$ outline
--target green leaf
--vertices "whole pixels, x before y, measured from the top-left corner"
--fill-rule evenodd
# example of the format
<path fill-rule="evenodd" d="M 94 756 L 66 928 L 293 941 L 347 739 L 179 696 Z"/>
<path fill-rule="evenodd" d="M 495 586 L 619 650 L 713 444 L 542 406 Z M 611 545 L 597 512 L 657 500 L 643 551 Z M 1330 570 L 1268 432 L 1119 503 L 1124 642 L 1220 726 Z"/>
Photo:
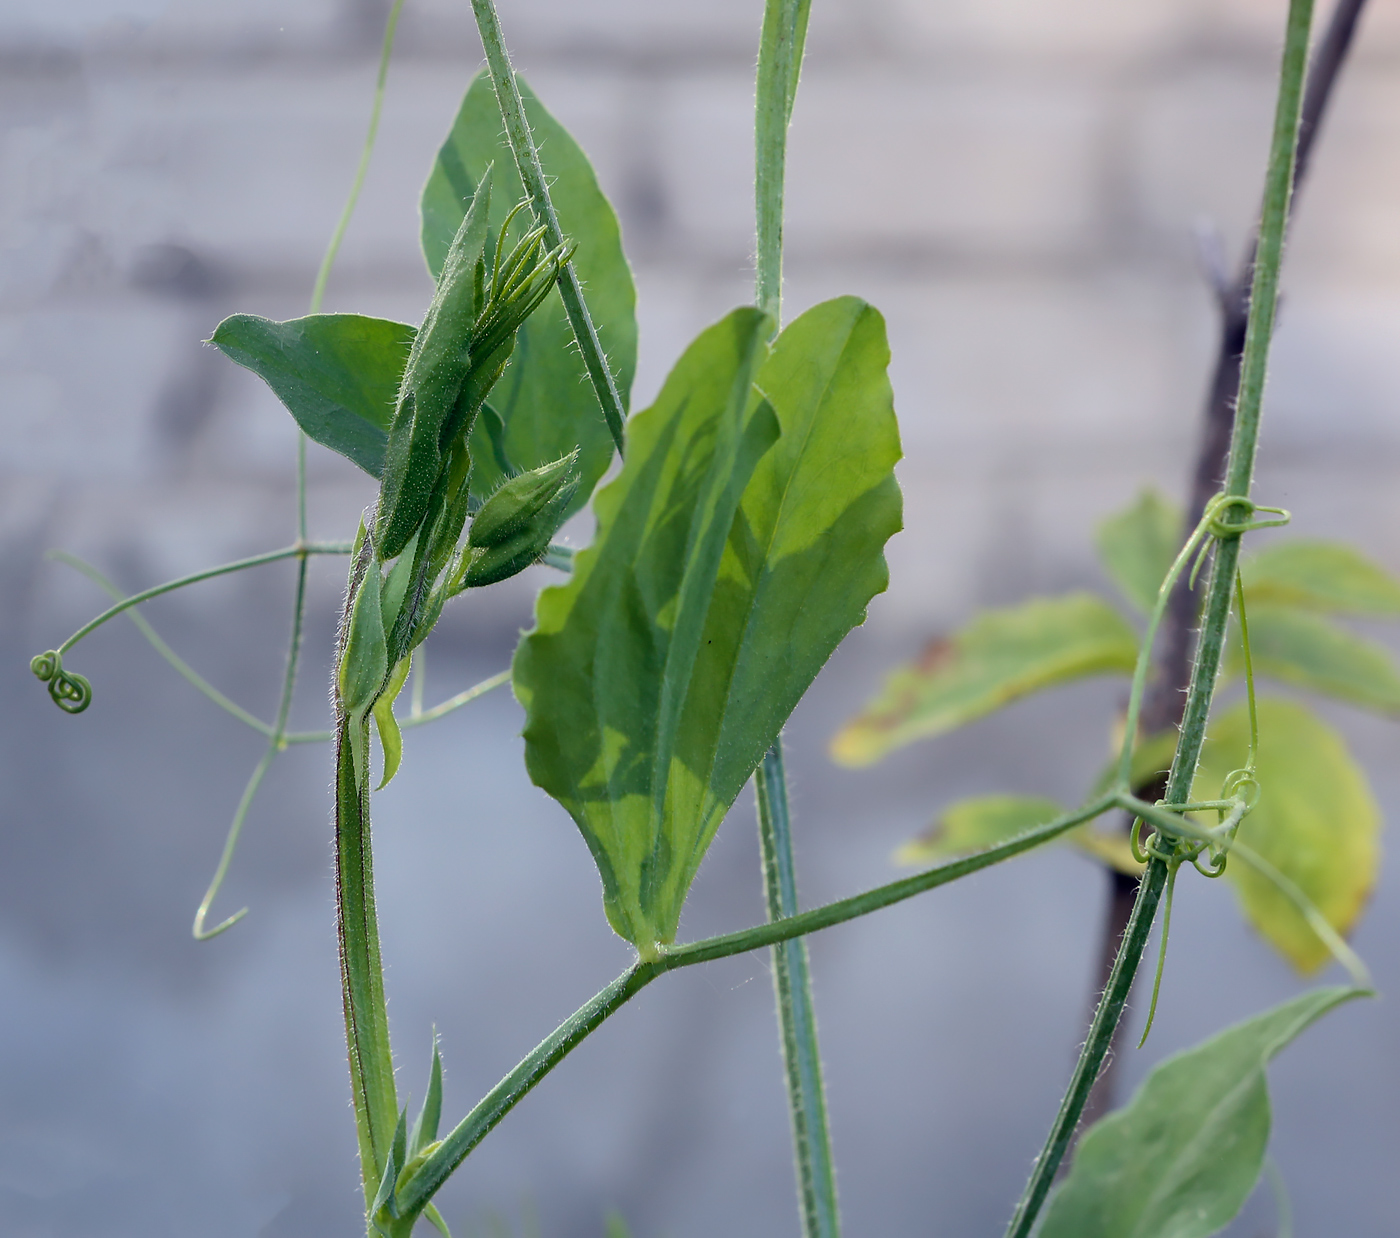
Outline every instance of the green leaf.
<path fill-rule="evenodd" d="M 410 1133 L 407 1153 L 411 1157 L 417 1156 L 425 1148 L 436 1141 L 441 1114 L 442 1092 L 442 1069 L 441 1058 L 436 1036 L 434 1038 L 429 1083 L 423 1105 Z"/>
<path fill-rule="evenodd" d="M 424 1206 L 423 1215 L 439 1232 L 443 1238 L 451 1238 L 451 1232 L 441 1214 L 434 1204 L 430 1202 Z"/>
<path fill-rule="evenodd" d="M 385 788 L 399 769 L 402 757 L 402 737 L 400 728 L 393 710 L 394 702 L 406 681 L 413 656 L 410 654 L 400 659 L 384 690 L 375 702 L 371 712 L 379 735 L 383 754 L 383 770 L 381 780 L 376 790 Z"/>
<path fill-rule="evenodd" d="M 1400 617 L 1400 581 L 1345 543 L 1295 539 L 1277 542 L 1242 561 L 1241 570 L 1249 602 L 1286 603 L 1315 610 L 1366 617 Z"/>
<path fill-rule="evenodd" d="M 1285 605 L 1248 605 L 1247 616 L 1254 671 L 1293 685 L 1383 713 L 1400 714 L 1400 669 L 1390 651 L 1376 642 L 1347 631 L 1323 617 Z M 1233 675 L 1243 674 L 1243 652 L 1236 625 L 1226 668 Z"/>
<path fill-rule="evenodd" d="M 1359 917 L 1378 874 L 1380 814 L 1365 776 L 1339 734 L 1300 704 L 1267 698 L 1258 701 L 1260 742 L 1257 775 L 1262 793 L 1256 808 L 1245 818 L 1237 837 L 1294 882 L 1334 928 L 1345 935 Z M 1332 957 L 1294 906 L 1270 881 L 1236 858 L 1226 868 L 1249 920 L 1301 973 L 1310 973 Z M 1248 709 L 1243 703 L 1225 712 L 1211 728 L 1192 792 L 1197 799 L 1219 798 L 1226 775 L 1246 764 L 1249 739 Z M 1213 814 L 1204 822 L 1215 825 Z"/>
<path fill-rule="evenodd" d="M 912 741 L 950 731 L 1033 692 L 1098 673 L 1131 673 L 1137 656 L 1137 636 L 1118 612 L 1090 593 L 1077 593 L 1050 599 L 1034 599 L 1014 606 L 984 612 L 954 636 L 933 642 L 916 661 L 892 672 L 879 694 L 832 740 L 831 753 L 836 762 L 850 766 L 868 765 Z"/>
<path fill-rule="evenodd" d="M 630 1238 L 630 1231 L 624 1219 L 619 1212 L 613 1211 L 608 1214 L 605 1224 L 605 1238 Z"/>
<path fill-rule="evenodd" d="M 371 560 L 356 592 L 350 615 L 348 635 L 341 660 L 338 681 L 340 704 L 352 722 L 357 783 L 364 782 L 364 758 L 361 728 L 366 714 L 374 704 L 389 671 L 387 643 L 381 608 L 381 579 L 377 563 Z"/>
<path fill-rule="evenodd" d="M 782 333 L 756 379 L 765 399 L 738 421 L 739 389 L 760 357 L 768 320 L 743 309 L 701 335 L 675 367 L 655 405 L 629 422 L 626 464 L 594 502 L 599 529 L 593 546 L 576 554 L 571 582 L 540 595 L 536 629 L 521 642 L 514 665 L 515 688 L 527 710 L 527 762 L 533 779 L 568 808 L 590 844 L 602 875 L 606 911 L 615 930 L 644 949 L 673 939 L 684 897 L 720 821 L 819 669 L 887 581 L 882 545 L 900 525 L 900 496 L 891 471 L 899 455 L 883 321 L 871 306 L 843 297 L 806 312 Z"/>
<path fill-rule="evenodd" d="M 490 398 L 497 420 L 480 417 L 470 437 L 474 463 L 472 490 L 479 499 L 489 495 L 512 471 L 535 468 L 581 447 L 581 483 L 572 508 L 582 507 L 612 460 L 613 444 L 556 290 L 520 329 L 513 360 Z M 535 136 L 563 233 L 578 243 L 573 258 L 625 407 L 631 387 L 636 361 L 635 293 L 615 214 L 599 188 L 592 167 L 575 141 L 518 77 L 527 116 Z M 493 161 L 495 184 L 490 225 L 498 231 L 508 211 L 525 196 L 507 143 L 489 74 L 483 69 L 472 82 L 422 193 L 422 245 L 429 269 L 436 276 L 477 183 Z M 528 210 L 517 217 L 510 236 L 517 239 L 529 226 Z"/>
<path fill-rule="evenodd" d="M 280 322 L 241 313 L 227 318 L 217 327 L 210 341 L 232 360 L 262 377 L 286 406 L 307 436 L 343 455 L 377 479 L 380 475 L 399 385 L 416 332 L 407 324 L 350 314 L 321 314 Z"/>
<path fill-rule="evenodd" d="M 1251 1194 L 1262 1167 L 1271 1120 L 1264 1066 L 1306 1027 L 1335 1007 L 1366 992 L 1345 986 L 1314 990 L 1222 1032 L 1198 1046 L 1167 1059 L 1153 1070 L 1126 1106 L 1096 1123 L 1082 1137 L 1070 1172 L 1049 1203 L 1038 1238 L 1207 1238 L 1227 1225 Z"/>
<path fill-rule="evenodd" d="M 1099 526 L 1096 540 L 1101 561 L 1110 577 L 1130 602 L 1143 613 L 1150 613 L 1156 603 L 1160 586 L 1181 548 L 1182 542 L 1182 516 L 1180 510 L 1151 488 L 1145 488 L 1132 506 L 1106 519 Z"/>
<path fill-rule="evenodd" d="M 929 830 L 901 846 L 895 854 L 895 862 L 904 865 L 922 865 L 952 856 L 978 851 L 1001 842 L 1033 827 L 1051 821 L 1065 811 L 1056 801 L 1044 797 L 994 794 L 963 799 L 947 807 Z"/>

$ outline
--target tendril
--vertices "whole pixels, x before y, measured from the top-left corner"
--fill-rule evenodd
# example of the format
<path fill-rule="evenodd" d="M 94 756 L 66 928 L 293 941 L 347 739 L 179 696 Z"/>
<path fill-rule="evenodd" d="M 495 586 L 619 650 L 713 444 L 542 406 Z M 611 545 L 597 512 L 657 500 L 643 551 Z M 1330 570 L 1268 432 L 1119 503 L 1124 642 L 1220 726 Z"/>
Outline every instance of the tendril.
<path fill-rule="evenodd" d="M 61 654 L 56 650 L 49 650 L 33 658 L 29 666 L 36 677 L 47 684 L 49 694 L 56 705 L 65 712 L 71 714 L 81 713 L 90 705 L 92 698 L 92 688 L 88 679 L 81 675 L 64 671 Z"/>

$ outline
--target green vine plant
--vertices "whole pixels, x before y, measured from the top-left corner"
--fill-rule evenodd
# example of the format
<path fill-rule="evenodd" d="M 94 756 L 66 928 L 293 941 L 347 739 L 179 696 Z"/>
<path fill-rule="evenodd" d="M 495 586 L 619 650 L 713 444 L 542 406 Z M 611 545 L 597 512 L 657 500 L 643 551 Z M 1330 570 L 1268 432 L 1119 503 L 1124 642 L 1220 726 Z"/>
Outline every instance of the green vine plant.
<path fill-rule="evenodd" d="M 93 566 L 58 555 L 114 597 L 114 605 L 31 665 L 60 709 L 78 714 L 92 703 L 93 687 L 63 661 L 81 639 L 123 612 L 194 687 L 267 739 L 193 927 L 201 940 L 232 928 L 244 910 L 205 927 L 260 782 L 276 755 L 296 742 L 333 742 L 337 916 L 345 1025 L 367 1233 L 406 1238 L 421 1219 L 447 1235 L 436 1192 L 513 1107 L 609 1016 L 667 971 L 771 948 L 803 1238 L 841 1232 L 805 938 L 1063 838 L 1142 875 L 1133 913 L 1066 1096 L 1007 1232 L 1012 1236 L 1207 1235 L 1230 1221 L 1261 1175 L 1268 1135 L 1267 1061 L 1317 1017 L 1371 988 L 1365 968 L 1343 939 L 1374 875 L 1375 812 L 1360 773 L 1331 732 L 1298 705 L 1253 698 L 1253 669 L 1377 707 L 1379 653 L 1317 612 L 1400 613 L 1400 585 L 1348 550 L 1308 543 L 1282 543 L 1239 565 L 1241 536 L 1282 521 L 1249 498 L 1297 140 L 1312 3 L 1291 0 L 1228 476 L 1184 540 L 1175 514 L 1152 494 L 1106 526 L 1100 541 L 1111 573 L 1149 617 L 1144 635 L 1092 595 L 1037 601 L 982 617 L 892 684 L 837 740 L 837 756 L 856 764 L 971 720 L 1019 696 L 1087 673 L 1132 672 L 1117 756 L 1078 809 L 998 797 L 948 809 L 941 832 L 906 851 L 922 871 L 836 902 L 799 910 L 781 737 L 784 724 L 826 661 L 888 582 L 883 545 L 901 527 L 900 450 L 883 317 L 862 299 L 838 296 L 782 321 L 782 231 L 785 152 L 808 26 L 808 0 L 766 0 L 756 76 L 756 298 L 702 331 L 676 361 L 650 408 L 628 414 L 636 354 L 635 295 L 616 219 L 581 148 L 512 69 L 493 0 L 472 0 L 487 65 L 470 83 L 421 196 L 421 244 L 436 289 L 420 325 L 319 310 L 327 278 L 369 165 L 401 2 L 390 11 L 366 147 L 305 317 L 281 323 L 240 313 L 217 325 L 209 342 L 268 383 L 298 424 L 297 536 L 292 545 L 123 597 Z M 401 769 L 404 729 L 441 717 L 509 680 L 525 711 L 524 758 L 530 777 L 573 818 L 597 867 L 607 922 L 636 952 L 625 972 L 562 1022 L 464 1116 L 445 1130 L 437 1043 L 417 1115 L 400 1103 L 385 1000 L 373 872 L 372 795 Z M 1250 914 L 1302 969 L 1336 958 L 1352 983 L 1312 990 L 1158 1066 L 1131 1102 L 1086 1133 L 1069 1176 L 1055 1179 L 1116 1031 L 1159 908 L 1186 863 L 1237 879 Z M 136 607 L 173 589 L 287 558 L 298 562 L 290 648 L 277 717 L 268 724 L 216 690 L 163 643 Z M 564 575 L 541 592 L 510 669 L 425 710 L 421 646 L 454 596 L 495 585 L 542 561 Z M 678 944 L 681 909 L 711 841 L 748 781 L 755 780 L 768 921 L 739 932 Z M 308 559 L 346 554 L 350 565 L 335 655 L 332 728 L 299 734 L 286 727 L 301 651 Z M 1181 734 L 1138 736 L 1156 636 L 1178 580 L 1205 577 L 1194 671 Z M 306 440 L 344 455 L 380 486 L 351 541 L 315 543 L 306 535 Z M 1299 867 L 1276 821 L 1308 820 L 1313 808 L 1346 822 L 1347 880 Z M 1234 609 L 1248 702 L 1206 729 Z M 577 553 L 552 542 L 563 522 L 588 503 L 597 528 Z M 1131 842 L 1116 843 L 1092 824 L 1115 809 L 1135 819 Z M 1170 764 L 1164 796 L 1144 797 L 1150 773 Z"/>

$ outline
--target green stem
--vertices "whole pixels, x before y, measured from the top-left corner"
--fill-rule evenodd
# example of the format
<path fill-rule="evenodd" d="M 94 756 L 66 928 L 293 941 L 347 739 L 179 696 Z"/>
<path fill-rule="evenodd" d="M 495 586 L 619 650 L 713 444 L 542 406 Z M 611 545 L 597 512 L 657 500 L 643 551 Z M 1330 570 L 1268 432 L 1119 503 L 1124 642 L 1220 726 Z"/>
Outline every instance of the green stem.
<path fill-rule="evenodd" d="M 325 554 L 348 554 L 351 548 L 350 542 L 330 543 L 300 543 L 278 550 L 207 569 L 148 589 L 128 597 L 101 614 L 79 629 L 57 649 L 61 655 L 106 622 L 134 606 L 175 590 L 216 577 L 291 558 Z"/>
<path fill-rule="evenodd" d="M 787 132 L 800 74 L 811 0 L 766 0 L 756 84 L 755 137 L 755 199 L 757 236 L 756 259 L 756 292 L 758 308 L 779 322 L 781 309 L 785 159 Z"/>
<path fill-rule="evenodd" d="M 837 1238 L 840 1222 L 806 942 L 799 937 L 772 946 L 774 981 L 784 1061 L 804 1238 Z M 755 780 L 766 906 L 770 923 L 797 915 L 798 906 L 787 790 L 780 738 L 763 760 Z"/>
<path fill-rule="evenodd" d="M 314 283 L 309 312 L 315 314 L 320 312 L 327 282 L 363 187 L 377 137 L 396 28 L 404 0 L 394 0 L 386 24 L 367 134 L 350 191 L 325 252 Z M 301 447 L 303 454 L 305 441 L 303 436 Z M 304 506 L 302 517 L 304 527 Z"/>
<path fill-rule="evenodd" d="M 374 897 L 368 785 L 357 787 L 348 720 L 339 720 L 336 737 L 335 872 L 337 919 L 344 1013 L 363 1185 L 367 1207 L 373 1201 L 384 1165 L 390 1153 L 398 1112 Z"/>
<path fill-rule="evenodd" d="M 424 725 L 451 713 L 483 695 L 509 682 L 511 673 L 508 668 L 429 709 L 412 712 L 407 716 L 397 718 L 401 730 Z M 328 731 L 290 733 L 283 736 L 284 745 L 318 742 L 325 742 L 333 738 L 333 733 Z M 421 655 L 421 645 L 414 657 Z"/>
<path fill-rule="evenodd" d="M 131 620 L 151 645 L 178 673 L 215 704 L 265 737 L 273 735 L 273 727 L 241 707 L 203 678 L 164 641 L 139 611 L 133 610 L 128 613 Z M 68 552 L 52 550 L 47 557 L 74 568 L 118 601 L 125 600 L 121 590 L 98 569 Z"/>
<path fill-rule="evenodd" d="M 446 1137 L 399 1196 L 400 1215 L 410 1215 L 425 1204 L 478 1143 L 550 1071 L 610 1015 L 657 976 L 681 968 L 774 946 L 869 914 L 1024 853 L 1122 804 L 1122 795 L 1112 791 L 1078 809 L 977 854 L 967 856 L 840 901 L 740 931 L 669 948 L 654 961 L 636 964 L 573 1014 L 515 1067 Z"/>
<path fill-rule="evenodd" d="M 493 0 L 472 0 L 472 6 L 507 136 L 524 189 L 528 195 L 537 223 L 545 227 L 545 243 L 550 250 L 562 244 L 564 239 L 529 125 L 504 40 Z M 584 297 L 572 262 L 560 272 L 558 283 L 560 295 L 593 388 L 619 453 L 623 454 L 625 410 Z"/>
<path fill-rule="evenodd" d="M 1247 500 L 1252 484 L 1263 392 L 1293 176 L 1313 0 L 1290 0 L 1278 95 L 1266 183 L 1238 403 L 1224 494 Z M 1167 862 L 1154 856 L 1146 868 L 1123 941 L 1060 1110 L 1007 1231 L 1009 1238 L 1026 1238 L 1031 1233 L 1110 1046 L 1146 943 L 1167 877 Z M 1240 534 L 1217 535 L 1213 567 L 1179 741 L 1167 783 L 1165 803 L 1187 803 L 1201 752 L 1229 618 L 1240 547 Z"/>
<path fill-rule="evenodd" d="M 803 1238 L 839 1238 L 840 1220 L 806 942 L 797 938 L 773 946 L 774 982 L 793 1144 Z M 755 133 L 756 302 L 771 317 L 775 332 L 781 324 L 784 192 L 787 135 L 800 74 L 811 0 L 766 0 L 756 80 Z M 766 907 L 770 923 L 797 915 L 798 904 L 782 741 L 778 736 L 755 776 Z"/>
<path fill-rule="evenodd" d="M 293 609 L 292 629 L 280 701 L 266 751 L 251 775 L 235 812 L 216 871 L 194 917 L 192 933 L 197 941 L 207 940 L 229 929 L 247 913 L 248 907 L 244 907 L 211 929 L 204 929 L 205 920 L 227 874 L 246 818 L 264 775 L 284 746 L 284 738 L 294 693 L 303 637 L 308 566 L 307 557 L 302 555 L 299 562 Z"/>

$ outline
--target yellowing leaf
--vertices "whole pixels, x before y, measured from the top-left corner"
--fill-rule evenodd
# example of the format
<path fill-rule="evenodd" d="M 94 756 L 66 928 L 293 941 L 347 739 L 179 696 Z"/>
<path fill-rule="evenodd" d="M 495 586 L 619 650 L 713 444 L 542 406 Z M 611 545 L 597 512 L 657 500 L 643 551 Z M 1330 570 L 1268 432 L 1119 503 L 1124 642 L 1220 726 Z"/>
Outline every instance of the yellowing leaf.
<path fill-rule="evenodd" d="M 1131 673 L 1137 654 L 1137 636 L 1118 612 L 1092 593 L 1076 593 L 1057 598 L 1041 598 L 981 614 L 954 636 L 933 642 L 918 660 L 893 672 L 876 698 L 833 739 L 830 750 L 835 761 L 850 766 L 870 765 L 904 744 L 952 730 L 1032 692 L 1097 673 Z"/>
<path fill-rule="evenodd" d="M 1035 826 L 1046 823 L 1063 814 L 1064 810 L 1056 801 L 1043 797 L 994 794 L 965 799 L 947 807 L 928 832 L 900 846 L 894 857 L 896 863 L 911 866 L 925 864 L 954 855 L 978 851 L 1001 842 Z"/>
<path fill-rule="evenodd" d="M 1142 612 L 1149 613 L 1155 604 L 1161 584 L 1180 550 L 1183 539 L 1181 511 L 1153 489 L 1145 488 L 1131 507 L 1110 517 L 1099 525 L 1096 541 L 1101 561 L 1110 576 L 1130 602 Z"/>
<path fill-rule="evenodd" d="M 1365 776 L 1336 731 L 1299 704 L 1273 699 L 1259 700 L 1258 780 L 1263 791 L 1257 806 L 1244 820 L 1237 837 L 1291 879 L 1340 933 L 1348 932 L 1357 920 L 1378 875 L 1380 814 Z M 1302 973 L 1312 972 L 1329 959 L 1330 953 L 1286 896 L 1241 860 L 1231 859 L 1227 869 L 1249 921 Z M 1211 729 L 1192 794 L 1199 799 L 1217 799 L 1226 775 L 1246 764 L 1249 734 L 1247 709 L 1242 703 L 1223 714 Z"/>
<path fill-rule="evenodd" d="M 1282 540 L 1247 558 L 1241 565 L 1248 601 L 1283 603 L 1334 613 L 1380 617 L 1400 617 L 1400 581 L 1350 546 L 1343 543 L 1308 540 Z"/>
<path fill-rule="evenodd" d="M 1251 605 L 1246 609 L 1254 671 L 1303 688 L 1384 713 L 1400 714 L 1400 671 L 1392 654 L 1382 645 L 1343 629 L 1327 619 L 1287 605 Z M 1233 674 L 1243 673 L 1242 647 L 1236 630 L 1229 652 L 1228 669 Z"/>

